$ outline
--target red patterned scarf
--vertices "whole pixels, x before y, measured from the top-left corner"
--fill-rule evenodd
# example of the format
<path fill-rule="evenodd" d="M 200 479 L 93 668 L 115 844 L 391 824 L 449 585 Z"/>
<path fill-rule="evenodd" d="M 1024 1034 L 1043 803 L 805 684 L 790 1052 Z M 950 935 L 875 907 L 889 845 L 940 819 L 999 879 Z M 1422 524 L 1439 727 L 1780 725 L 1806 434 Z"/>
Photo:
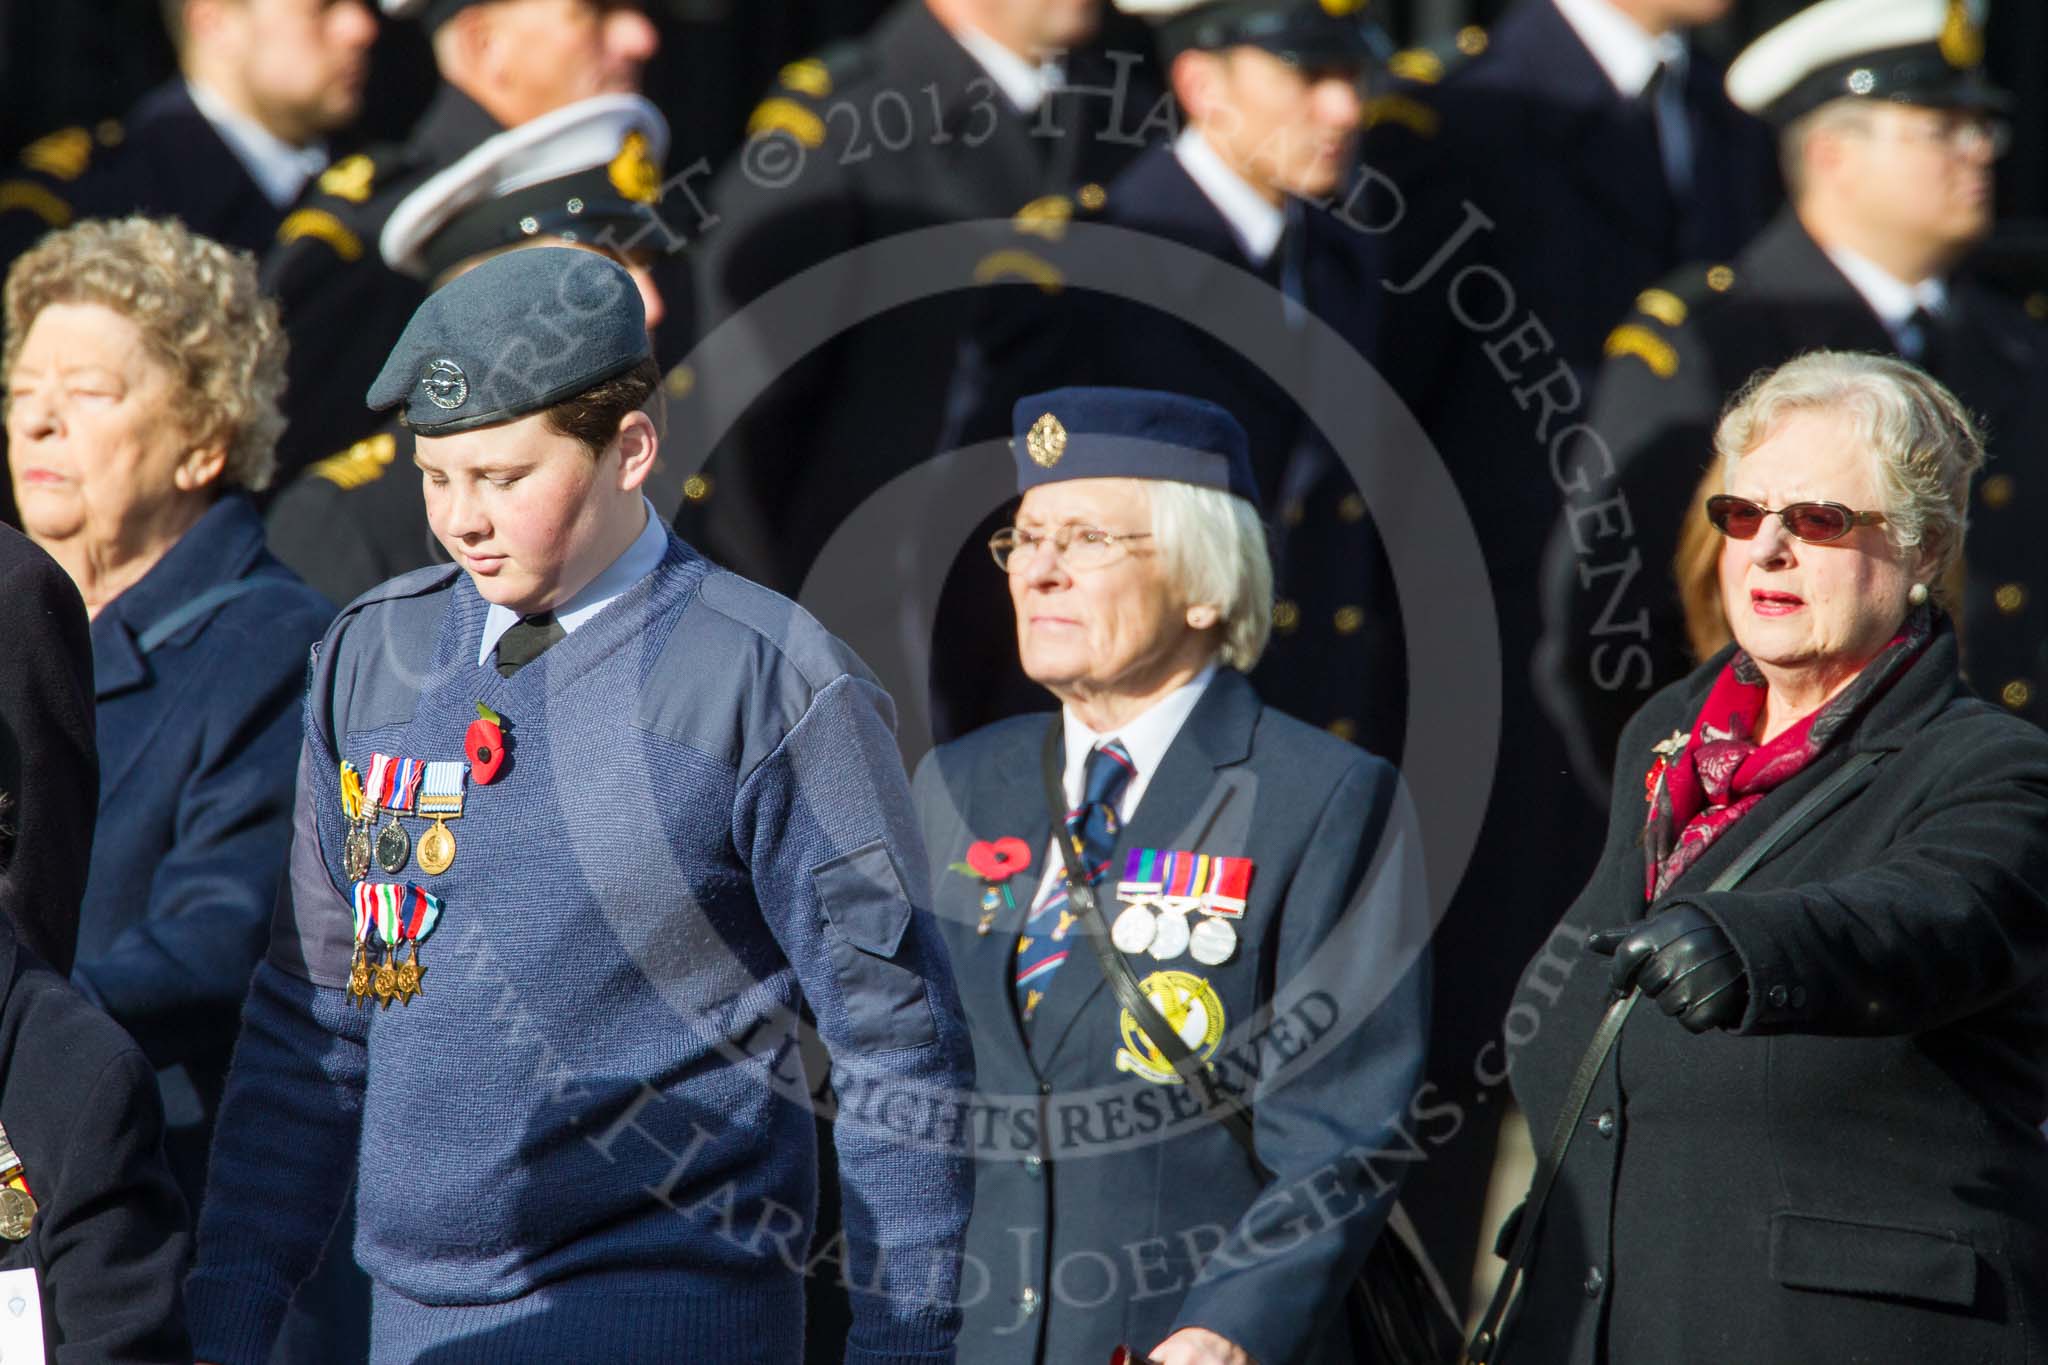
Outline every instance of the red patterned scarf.
<path fill-rule="evenodd" d="M 1933 635 L 1932 613 L 1924 608 L 1912 612 L 1902 630 L 1839 694 L 1775 738 L 1761 745 L 1752 740 L 1765 706 L 1768 685 L 1746 652 L 1738 650 L 1714 683 L 1690 735 L 1678 734 L 1657 746 L 1657 759 L 1645 778 L 1649 811 L 1644 835 L 1646 900 L 1655 901 L 1728 830 L 1772 790 L 1804 769 L 1868 709 L 1924 649 Z"/>

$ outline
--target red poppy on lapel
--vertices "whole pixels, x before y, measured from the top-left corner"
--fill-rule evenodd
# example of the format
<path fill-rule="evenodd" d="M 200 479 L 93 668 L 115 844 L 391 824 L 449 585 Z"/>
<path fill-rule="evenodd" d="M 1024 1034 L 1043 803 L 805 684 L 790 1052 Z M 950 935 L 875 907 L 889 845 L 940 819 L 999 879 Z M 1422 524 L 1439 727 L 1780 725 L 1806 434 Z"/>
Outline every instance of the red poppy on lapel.
<path fill-rule="evenodd" d="M 971 872 L 992 885 L 1001 883 L 1029 867 L 1032 859 L 1030 847 L 1022 838 L 1007 836 L 993 841 L 978 841 L 970 845 L 966 854 L 966 863 Z"/>

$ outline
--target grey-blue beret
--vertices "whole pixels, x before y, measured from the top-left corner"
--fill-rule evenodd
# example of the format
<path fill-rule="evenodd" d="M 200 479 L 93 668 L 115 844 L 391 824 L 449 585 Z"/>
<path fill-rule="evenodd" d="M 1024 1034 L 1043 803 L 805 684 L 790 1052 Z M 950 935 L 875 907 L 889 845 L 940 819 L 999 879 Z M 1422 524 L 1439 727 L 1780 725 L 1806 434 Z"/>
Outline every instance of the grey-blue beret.
<path fill-rule="evenodd" d="M 651 356 L 642 299 L 631 276 L 615 262 L 594 252 L 564 247 L 533 247 L 493 257 L 430 295 L 415 313 L 366 396 L 372 410 L 401 407 L 408 426 L 422 436 L 442 436 L 509 421 L 550 406 L 628 370 Z"/>

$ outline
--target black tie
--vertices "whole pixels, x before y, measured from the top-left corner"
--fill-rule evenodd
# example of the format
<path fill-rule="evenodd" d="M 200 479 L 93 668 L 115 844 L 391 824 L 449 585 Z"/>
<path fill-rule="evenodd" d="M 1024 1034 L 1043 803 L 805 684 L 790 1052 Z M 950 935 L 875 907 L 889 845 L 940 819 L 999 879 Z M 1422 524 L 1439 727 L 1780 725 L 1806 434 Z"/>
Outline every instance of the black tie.
<path fill-rule="evenodd" d="M 511 678 L 521 668 L 567 636 L 566 632 L 550 610 L 523 618 L 505 632 L 498 643 L 496 669 L 504 678 Z"/>
<path fill-rule="evenodd" d="M 1917 307 L 1910 316 L 1900 334 L 1901 352 L 1904 357 L 1929 372 L 1938 372 L 1942 359 L 1942 334 L 1940 318 L 1924 307 Z"/>

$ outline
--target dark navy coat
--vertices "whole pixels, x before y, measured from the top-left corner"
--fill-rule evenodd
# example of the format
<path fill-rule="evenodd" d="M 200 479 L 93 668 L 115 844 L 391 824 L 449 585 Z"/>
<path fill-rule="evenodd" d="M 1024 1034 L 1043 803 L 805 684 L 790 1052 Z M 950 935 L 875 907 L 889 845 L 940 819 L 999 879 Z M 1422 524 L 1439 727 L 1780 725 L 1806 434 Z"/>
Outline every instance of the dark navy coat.
<path fill-rule="evenodd" d="M 57 1365 L 175 1365 L 192 1360 L 179 1286 L 192 1254 L 186 1208 L 162 1150 L 163 1118 L 150 1065 L 119 1027 L 93 1008 L 0 922 L 0 1119 L 39 1207 L 26 1240 L 0 1242 L 0 1272 L 34 1268 L 41 1293 L 46 1352 Z"/>
<path fill-rule="evenodd" d="M 1276 569 L 1274 637 L 1254 679 L 1270 704 L 1386 756 L 1401 751 L 1407 665 L 1390 572 L 1363 497 L 1329 443 L 1269 372 L 1239 349 L 1244 337 L 1214 337 L 1182 317 L 1091 290 L 1016 287 L 987 293 L 949 405 L 960 425 L 944 442 L 950 447 L 1009 436 L 1012 404 L 1026 395 L 1072 385 L 1112 385 L 1191 394 L 1221 405 L 1246 427 Z M 1191 313 L 1224 270 L 1256 275 L 1272 287 L 1271 307 L 1281 313 L 1288 291 L 1360 356 L 1377 356 L 1381 263 L 1370 238 L 1321 208 L 1294 202 L 1284 243 L 1263 266 L 1249 259 L 1229 223 L 1167 145 L 1151 147 L 1104 189 L 1098 208 L 1069 200 L 1074 220 L 1126 228 L 1195 249 L 1214 260 L 1214 271 L 1169 272 L 1172 295 Z M 934 660 L 934 674 L 949 720 L 961 730 L 1042 705 L 1044 695 L 1019 672 L 1002 575 L 990 573 L 982 544 L 1006 513 L 970 542 L 947 581 L 937 636 L 953 643 Z M 1297 329 L 1289 377 L 1311 385 L 1322 370 Z M 1062 250 L 1044 242 L 1042 225 L 1022 225 L 1016 247 L 1059 265 Z M 962 649 L 976 622 L 991 622 L 980 651 Z"/>
<path fill-rule="evenodd" d="M 933 871 L 933 895 L 974 1039 L 977 1094 L 968 1130 L 977 1158 L 975 1214 L 969 1228 L 960 1359 L 981 1364 L 1104 1362 L 1120 1342 L 1143 1353 L 1180 1326 L 1203 1326 L 1248 1349 L 1262 1365 L 1348 1365 L 1358 1357 L 1337 1314 L 1343 1290 L 1372 1244 L 1407 1158 L 1416 1160 L 1451 1120 L 1418 1090 L 1429 991 L 1420 874 L 1397 776 L 1388 764 L 1263 705 L 1242 674 L 1221 669 L 1196 705 L 1123 831 L 1113 866 L 1134 846 L 1251 857 L 1255 865 L 1236 955 L 1218 967 L 1132 956 L 1141 983 L 1160 970 L 1195 974 L 1213 990 L 1226 1030 L 1210 1058 L 1227 1085 L 1250 1092 L 1264 1181 L 1225 1129 L 1201 1116 L 1187 1088 L 1120 1070 L 1121 1009 L 1078 929 L 1070 956 L 1053 977 L 1027 1043 L 1012 1002 L 1013 951 L 1050 846 L 1039 759 L 1051 716 L 1015 717 L 936 750 L 921 767 L 913 790 Z M 973 841 L 1020 836 L 1033 851 L 1007 908 L 980 934 L 982 883 L 953 870 Z M 1371 901 L 1354 914 L 1345 909 L 1379 853 L 1389 855 Z"/>
<path fill-rule="evenodd" d="M 225 1073 L 249 979 L 262 954 L 287 850 L 307 656 L 333 610 L 263 549 L 263 523 L 246 496 L 224 494 L 142 579 L 103 608 L 92 625 L 101 780 L 98 831 L 81 914 L 75 980 L 129 1031 L 163 1075 L 174 1163 L 194 1203 L 203 1177 L 207 1126 Z M 247 584 L 243 594 L 200 613 L 147 653 L 141 645 L 152 629 L 195 600 L 228 583 Z"/>
<path fill-rule="evenodd" d="M 2038 1362 L 2048 1345 L 2048 961 L 2048 738 L 1961 687 L 1955 635 L 1946 628 L 1830 750 L 1765 797 L 1668 890 L 1657 908 L 1693 903 L 1725 928 L 1750 976 L 1750 1005 L 1737 1029 L 1693 1035 L 1648 1003 L 1637 1005 L 1597 1081 L 1540 1223 L 1521 1312 L 1497 1358 L 1506 1365 L 1867 1362 Z M 1608 1000 L 1609 962 L 1582 951 L 1586 935 L 1645 915 L 1642 780 L 1660 739 L 1692 726 L 1730 650 L 1649 701 L 1623 734 L 1604 859 L 1526 974 L 1505 1028 L 1514 1089 L 1543 1142 Z M 1881 760 L 1827 800 L 1730 891 L 1707 889 L 1754 839 L 1860 751 Z"/>

